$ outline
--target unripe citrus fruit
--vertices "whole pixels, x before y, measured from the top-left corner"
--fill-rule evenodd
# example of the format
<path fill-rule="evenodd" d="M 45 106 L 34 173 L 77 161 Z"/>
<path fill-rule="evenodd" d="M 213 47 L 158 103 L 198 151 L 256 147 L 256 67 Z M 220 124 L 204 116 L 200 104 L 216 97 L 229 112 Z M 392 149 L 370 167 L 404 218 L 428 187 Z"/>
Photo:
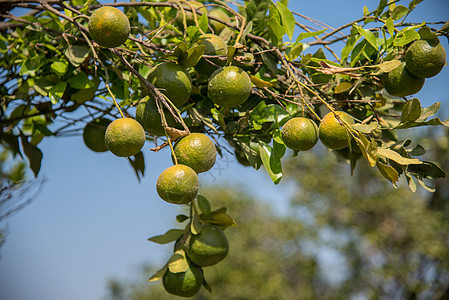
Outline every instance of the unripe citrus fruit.
<path fill-rule="evenodd" d="M 152 68 L 149 74 L 147 79 L 156 87 L 160 89 L 163 94 L 168 97 L 173 104 L 178 107 L 182 106 L 189 98 L 192 90 L 191 78 L 187 71 L 181 66 L 177 64 L 168 62 L 164 62 L 159 64 Z"/>
<path fill-rule="evenodd" d="M 423 40 L 417 40 L 408 48 L 405 59 L 407 70 L 411 73 L 417 77 L 422 78 L 429 78 L 434 76 L 438 74 L 442 69 L 446 63 L 446 52 L 443 46 L 439 42 L 438 40 L 433 41 Z"/>
<path fill-rule="evenodd" d="M 163 129 L 161 121 L 161 117 L 154 99 L 148 99 L 150 100 L 140 102 L 136 108 L 136 120 L 141 124 L 145 131 L 155 136 L 161 136 L 165 135 L 164 129 Z M 168 126 L 172 127 L 176 127 L 177 123 L 173 116 L 168 110 L 164 109 L 165 118 Z"/>
<path fill-rule="evenodd" d="M 353 118 L 348 114 L 344 112 L 340 111 L 330 112 L 325 115 L 320 124 L 319 129 L 319 138 L 324 145 L 329 148 L 335 150 L 342 149 L 348 146 L 351 139 L 352 138 L 345 127 L 341 122 L 340 124 L 340 119 L 351 125 L 355 123 Z M 338 119 L 334 116 L 336 115 L 340 118 Z"/>
<path fill-rule="evenodd" d="M 208 86 L 208 96 L 213 102 L 221 106 L 231 108 L 236 107 L 245 102 L 251 93 L 251 80 L 247 73 L 240 68 L 235 66 L 229 66 L 216 70 L 209 79 Z"/>
<path fill-rule="evenodd" d="M 198 43 L 200 45 L 204 45 L 205 49 L 204 54 L 214 56 L 225 56 L 226 58 L 227 52 L 227 46 L 226 42 L 218 36 L 213 34 L 204 34 L 199 38 Z M 209 76 L 219 67 L 216 66 L 222 67 L 226 64 L 226 60 L 222 60 L 217 58 L 209 58 L 208 61 L 202 57 L 195 67 L 200 73 Z"/>
<path fill-rule="evenodd" d="M 144 130 L 140 124 L 136 120 L 129 118 L 121 118 L 115 120 L 107 127 L 105 135 L 105 142 L 108 149 L 115 155 L 121 157 L 128 157 L 137 154 L 141 150 L 144 145 L 145 141 L 145 134 Z"/>
<path fill-rule="evenodd" d="M 158 177 L 156 185 L 158 195 L 164 200 L 170 203 L 179 204 L 187 204 L 194 199 L 197 195 L 199 187 L 199 182 L 197 174 L 193 169 L 184 165 L 178 164 L 164 170 Z"/>
<path fill-rule="evenodd" d="M 318 127 L 315 122 L 307 118 L 301 117 L 296 117 L 289 120 L 283 125 L 282 132 L 282 139 L 285 145 L 289 148 L 296 151 L 306 151 L 310 149 L 317 143 L 318 139 Z"/>
<path fill-rule="evenodd" d="M 104 152 L 108 150 L 105 143 L 105 134 L 107 126 L 111 123 L 111 120 L 104 118 L 100 118 L 92 121 L 88 123 L 85 127 L 83 131 L 83 139 L 86 146 L 90 149 L 95 152 Z"/>
<path fill-rule="evenodd" d="M 384 87 L 389 94 L 399 97 L 403 97 L 414 94 L 420 91 L 424 84 L 425 79 L 417 77 L 410 73 L 405 66 L 405 63 L 402 64 L 388 73 L 383 76 Z"/>
<path fill-rule="evenodd" d="M 180 139 L 176 144 L 174 148 L 174 152 L 179 163 L 190 167 L 197 173 L 205 172 L 209 170 L 214 166 L 216 158 L 217 153 L 216 148 L 213 142 L 209 137 L 204 134 L 200 133 L 192 133 Z"/>
<path fill-rule="evenodd" d="M 223 9 L 219 8 L 214 8 L 209 11 L 208 15 L 216 17 L 226 22 L 231 23 L 231 19 L 229 16 Z M 210 22 L 210 23 L 213 28 L 215 33 L 218 34 L 227 26 L 222 23 L 211 19 Z"/>
<path fill-rule="evenodd" d="M 94 41 L 102 47 L 112 48 L 117 47 L 124 43 L 127 40 L 130 33 L 130 24 L 128 19 L 124 13 L 115 7 L 105 6 L 94 11 L 89 20 L 88 25 L 89 32 Z"/>
<path fill-rule="evenodd" d="M 173 273 L 167 270 L 162 279 L 163 284 L 164 288 L 168 293 L 179 296 L 184 297 L 191 297 L 198 293 L 202 285 L 203 281 L 203 274 L 201 268 L 190 263 L 189 268 L 186 272 Z"/>
<path fill-rule="evenodd" d="M 196 235 L 191 234 L 188 244 L 187 251 L 187 255 L 190 259 L 193 262 L 197 265 L 202 267 L 214 265 L 223 260 L 227 255 L 229 250 L 229 246 L 227 238 L 223 231 L 218 226 L 211 224 L 203 224 L 201 232 Z"/>

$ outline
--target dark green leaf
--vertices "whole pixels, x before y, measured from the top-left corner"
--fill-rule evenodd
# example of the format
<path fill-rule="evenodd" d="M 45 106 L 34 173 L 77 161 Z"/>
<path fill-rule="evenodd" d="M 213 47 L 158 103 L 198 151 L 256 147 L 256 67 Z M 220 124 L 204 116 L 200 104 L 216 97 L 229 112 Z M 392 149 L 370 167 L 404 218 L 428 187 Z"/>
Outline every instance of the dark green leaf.
<path fill-rule="evenodd" d="M 417 5 L 423 1 L 424 0 L 414 0 L 410 2 L 408 6 L 410 10 L 413 10 Z"/>
<path fill-rule="evenodd" d="M 201 58 L 204 53 L 205 47 L 204 45 L 198 45 L 189 49 L 180 56 L 180 58 L 179 62 L 183 67 L 188 68 L 195 66 Z"/>
<path fill-rule="evenodd" d="M 416 165 L 413 164 L 408 166 L 407 170 L 408 172 L 417 176 L 421 176 L 423 178 L 429 178 L 433 179 L 438 178 L 442 178 L 446 177 L 446 173 L 437 165 L 433 162 L 429 161 L 423 161 L 422 164 Z"/>
<path fill-rule="evenodd" d="M 418 30 L 418 34 L 420 35 L 420 38 L 426 40 L 431 41 L 433 40 L 438 43 L 439 41 L 438 36 L 433 33 L 430 29 L 429 27 L 425 26 Z"/>
<path fill-rule="evenodd" d="M 371 45 L 376 49 L 378 48 L 377 41 L 377 40 L 374 34 L 370 31 L 363 28 L 359 26 L 356 26 L 356 27 L 358 31 L 368 42 Z"/>
<path fill-rule="evenodd" d="M 207 282 L 204 277 L 203 275 L 203 280 L 202 284 L 205 289 L 209 292 L 212 293 L 212 288 Z"/>
<path fill-rule="evenodd" d="M 55 104 L 60 100 L 64 93 L 66 88 L 67 84 L 66 82 L 60 82 L 54 86 L 50 89 L 48 93 L 52 104 Z"/>
<path fill-rule="evenodd" d="M 168 230 L 165 234 L 148 238 L 148 241 L 151 241 L 160 244 L 166 244 L 175 241 L 181 237 L 184 233 L 184 230 L 180 229 L 170 229 L 172 230 Z"/>
<path fill-rule="evenodd" d="M 409 29 L 409 30 L 402 31 L 398 34 L 396 36 L 393 42 L 393 45 L 398 47 L 406 45 L 412 41 L 420 39 L 420 35 L 414 30 L 413 29 Z"/>
<path fill-rule="evenodd" d="M 298 42 L 304 39 L 317 36 L 320 35 L 326 31 L 328 29 L 322 29 L 324 30 L 308 32 L 304 32 L 300 33 L 296 40 L 296 42 Z"/>
<path fill-rule="evenodd" d="M 151 282 L 157 281 L 160 280 L 164 276 L 168 269 L 168 265 L 166 264 L 164 267 L 159 270 L 153 275 L 150 277 L 148 281 Z"/>
<path fill-rule="evenodd" d="M 379 3 L 379 4 L 376 10 L 375 15 L 377 16 L 381 15 L 383 11 L 387 5 L 388 4 L 388 0 L 380 0 Z"/>
<path fill-rule="evenodd" d="M 90 88 L 94 86 L 94 82 L 88 78 L 87 74 L 81 71 L 81 72 L 71 77 L 67 80 L 67 83 L 72 87 L 78 89 L 85 89 Z"/>
<path fill-rule="evenodd" d="M 293 38 L 293 35 L 295 27 L 296 26 L 294 17 L 292 13 L 288 8 L 288 7 L 283 4 L 279 1 L 276 6 L 281 18 L 282 25 L 285 29 L 288 36 L 289 36 L 290 40 Z"/>
<path fill-rule="evenodd" d="M 412 122 L 418 119 L 421 115 L 421 107 L 420 103 L 418 99 L 414 98 L 413 100 L 407 102 L 404 106 L 402 110 L 401 121 L 401 123 Z"/>
<path fill-rule="evenodd" d="M 396 183 L 397 182 L 399 181 L 399 175 L 395 169 L 394 168 L 379 161 L 377 161 L 376 165 L 382 175 L 393 184 L 394 187 L 397 188 Z"/>
<path fill-rule="evenodd" d="M 138 180 L 140 183 L 141 178 L 144 176 L 145 170 L 145 161 L 144 156 L 142 151 L 140 151 L 132 157 L 128 157 L 128 160 L 134 170 Z"/>
<path fill-rule="evenodd" d="M 72 64 L 76 67 L 77 67 L 86 60 L 89 54 L 90 50 L 90 48 L 86 46 L 72 45 L 71 45 L 65 50 L 65 55 Z"/>
<path fill-rule="evenodd" d="M 221 227 L 228 227 L 232 226 L 236 227 L 238 226 L 231 216 L 226 213 L 220 213 L 218 214 L 214 214 L 209 218 L 207 222 Z"/>
<path fill-rule="evenodd" d="M 204 196 L 200 195 L 197 198 L 198 205 L 200 209 L 205 215 L 209 215 L 211 211 L 211 207 L 209 201 Z"/>
<path fill-rule="evenodd" d="M 39 172 L 41 167 L 41 163 L 43 155 L 40 149 L 30 143 L 29 142 L 27 137 L 22 135 L 21 134 L 21 139 L 22 147 L 23 151 L 27 157 L 29 162 L 29 165 L 35 176 L 37 176 Z"/>
<path fill-rule="evenodd" d="M 407 14 L 409 10 L 407 7 L 400 5 L 399 5 L 395 7 L 391 13 L 391 16 L 394 21 L 398 20 L 403 17 Z"/>
<path fill-rule="evenodd" d="M 176 217 L 176 221 L 180 223 L 181 223 L 188 219 L 189 217 L 183 214 L 178 215 Z"/>

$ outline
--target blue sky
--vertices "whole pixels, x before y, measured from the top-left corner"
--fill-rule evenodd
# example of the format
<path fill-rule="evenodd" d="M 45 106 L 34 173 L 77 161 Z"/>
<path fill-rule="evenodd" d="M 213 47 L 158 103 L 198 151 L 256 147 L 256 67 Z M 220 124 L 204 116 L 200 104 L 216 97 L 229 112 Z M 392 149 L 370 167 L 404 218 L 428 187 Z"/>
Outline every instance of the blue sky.
<path fill-rule="evenodd" d="M 150 262 L 156 265 L 163 265 L 171 250 L 171 246 L 162 246 L 148 242 L 146 238 L 162 233 L 176 225 L 173 218 L 181 211 L 178 206 L 169 204 L 159 199 L 155 189 L 155 183 L 159 174 L 172 164 L 168 150 L 155 153 L 149 152 L 150 144 L 145 145 L 146 175 L 139 184 L 126 160 L 107 153 L 94 153 L 84 146 L 81 136 L 66 138 L 48 138 L 41 145 L 44 155 L 41 173 L 47 180 L 43 190 L 32 204 L 8 220 L 9 233 L 7 243 L 1 250 L 0 271 L 0 299 L 23 300 L 80 300 L 100 299 L 105 294 L 107 277 L 134 278 L 139 265 L 144 262 Z M 268 202 L 271 196 L 286 190 L 287 181 L 275 187 L 263 170 L 258 171 L 240 166 L 231 155 L 226 158 L 218 160 L 216 166 L 208 173 L 200 175 L 201 189 L 207 189 L 209 184 L 225 182 L 245 186 L 253 194 Z M 372 11 L 378 4 L 378 0 L 362 1 L 358 0 L 342 1 L 298 1 L 290 0 L 290 9 L 337 27 L 360 17 L 364 4 Z M 447 67 L 438 76 L 427 80 L 423 89 L 417 96 L 426 106 L 440 100 L 448 115 L 449 95 L 449 67 Z M 408 20 L 412 21 L 431 20 L 447 20 L 449 5 L 447 0 L 425 0 Z M 449 54 L 447 39 L 441 40 Z"/>

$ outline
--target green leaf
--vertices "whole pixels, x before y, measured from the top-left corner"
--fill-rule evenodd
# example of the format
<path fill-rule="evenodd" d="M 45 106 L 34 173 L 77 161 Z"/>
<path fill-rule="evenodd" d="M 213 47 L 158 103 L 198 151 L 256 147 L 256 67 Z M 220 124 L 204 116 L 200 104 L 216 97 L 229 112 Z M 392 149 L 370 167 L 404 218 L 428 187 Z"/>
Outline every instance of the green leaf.
<path fill-rule="evenodd" d="M 328 29 L 322 29 L 324 30 L 309 32 L 304 32 L 300 33 L 296 40 L 296 42 L 298 42 L 304 39 L 317 36 L 320 35 L 326 31 Z"/>
<path fill-rule="evenodd" d="M 334 93 L 338 94 L 343 93 L 349 90 L 353 85 L 352 83 L 348 82 L 341 82 L 335 87 L 334 92 Z"/>
<path fill-rule="evenodd" d="M 209 292 L 212 293 L 212 288 L 207 282 L 205 279 L 204 275 L 203 278 L 202 286 Z"/>
<path fill-rule="evenodd" d="M 281 17 L 282 26 L 284 27 L 288 36 L 289 36 L 290 40 L 292 40 L 296 24 L 295 23 L 295 19 L 292 13 L 288 8 L 288 7 L 283 4 L 279 1 L 276 6 L 279 13 Z"/>
<path fill-rule="evenodd" d="M 251 82 L 257 87 L 260 88 L 268 87 L 272 86 L 272 83 L 267 81 L 265 81 L 256 77 L 257 76 L 250 75 Z"/>
<path fill-rule="evenodd" d="M 424 0 L 414 0 L 410 2 L 408 6 L 409 10 L 413 10 L 417 5 L 423 1 Z"/>
<path fill-rule="evenodd" d="M 275 38 L 276 42 L 282 39 L 282 37 L 286 34 L 286 30 L 280 23 L 276 18 L 270 18 L 268 22 L 268 28 L 269 28 L 272 35 Z"/>
<path fill-rule="evenodd" d="M 172 52 L 171 56 L 180 57 L 183 53 L 187 51 L 188 48 L 185 42 L 181 41 L 182 42 L 179 42 L 173 51 L 173 54 Z"/>
<path fill-rule="evenodd" d="M 398 34 L 396 36 L 394 40 L 393 41 L 393 45 L 396 46 L 400 47 L 406 45 L 412 41 L 420 39 L 420 35 L 415 30 L 411 29 L 403 31 L 402 31 Z"/>
<path fill-rule="evenodd" d="M 21 136 L 21 142 L 23 151 L 27 157 L 29 162 L 29 165 L 35 176 L 37 176 L 40 170 L 43 155 L 40 149 L 30 143 L 29 142 L 27 137 L 22 135 Z"/>
<path fill-rule="evenodd" d="M 74 45 L 70 45 L 66 50 L 64 54 L 72 64 L 76 67 L 77 67 L 86 60 L 89 55 L 90 49 L 89 47 L 85 46 Z"/>
<path fill-rule="evenodd" d="M 198 19 L 198 24 L 199 26 L 203 32 L 207 32 L 208 30 L 208 20 L 207 13 L 203 13 Z"/>
<path fill-rule="evenodd" d="M 388 0 L 380 0 L 379 3 L 379 4 L 375 12 L 375 16 L 377 16 L 381 15 L 383 11 L 387 5 L 388 4 Z"/>
<path fill-rule="evenodd" d="M 407 169 L 408 172 L 414 175 L 419 176 L 423 178 L 428 178 L 433 179 L 438 178 L 442 178 L 446 177 L 446 173 L 437 165 L 433 162 L 429 161 L 423 161 L 422 164 L 416 165 L 409 165 Z"/>
<path fill-rule="evenodd" d="M 357 137 L 353 139 L 355 139 L 356 143 L 361 151 L 363 156 L 366 158 L 370 166 L 373 167 L 375 166 L 378 159 L 377 158 L 377 153 L 378 147 L 376 142 L 372 140 L 368 140 L 363 133 L 359 132 L 357 132 Z"/>
<path fill-rule="evenodd" d="M 182 223 L 189 218 L 189 217 L 183 214 L 178 215 L 176 217 L 176 221 L 180 223 Z"/>
<path fill-rule="evenodd" d="M 180 56 L 180 58 L 179 62 L 183 67 L 188 68 L 195 66 L 201 58 L 204 53 L 205 49 L 205 45 L 198 45 L 189 49 Z"/>
<path fill-rule="evenodd" d="M 346 60 L 349 56 L 353 50 L 356 44 L 360 37 L 358 34 L 358 32 L 355 26 L 354 25 L 351 29 L 351 33 L 346 43 L 341 52 L 341 58 L 342 62 Z"/>
<path fill-rule="evenodd" d="M 140 151 L 132 157 L 128 157 L 128 160 L 132 167 L 136 175 L 139 182 L 140 182 L 142 177 L 144 176 L 145 170 L 145 161 L 144 156 L 142 151 Z"/>
<path fill-rule="evenodd" d="M 200 222 L 199 221 L 197 214 L 194 214 L 192 220 L 192 222 L 190 224 L 190 230 L 192 234 L 196 235 L 200 233 L 202 229 L 202 226 Z"/>
<path fill-rule="evenodd" d="M 395 7 L 391 13 L 391 17 L 394 21 L 398 20 L 406 15 L 409 11 L 410 10 L 406 7 L 401 5 L 399 5 Z"/>
<path fill-rule="evenodd" d="M 420 35 L 420 38 L 429 41 L 435 41 L 437 44 L 439 41 L 438 36 L 430 30 L 430 28 L 426 26 L 424 26 L 418 30 L 418 34 Z"/>
<path fill-rule="evenodd" d="M 66 82 L 60 82 L 54 86 L 50 89 L 48 93 L 52 104 L 55 104 L 60 100 L 64 93 L 66 88 L 67 84 Z"/>
<path fill-rule="evenodd" d="M 221 227 L 230 227 L 232 226 L 237 227 L 238 225 L 230 215 L 226 213 L 219 213 L 217 214 L 213 214 L 208 220 L 207 218 L 207 222 Z"/>
<path fill-rule="evenodd" d="M 397 182 L 399 181 L 399 175 L 397 171 L 394 168 L 379 161 L 377 161 L 376 165 L 382 175 L 393 184 L 394 187 L 397 188 L 396 183 Z"/>
<path fill-rule="evenodd" d="M 168 269 L 168 265 L 166 264 L 164 267 L 159 270 L 153 275 L 150 277 L 148 281 L 151 282 L 157 281 L 163 278 Z"/>
<path fill-rule="evenodd" d="M 387 73 L 393 70 L 399 66 L 401 65 L 401 61 L 394 59 L 395 60 L 386 61 L 380 64 L 372 66 L 375 67 L 381 68 L 382 72 Z"/>
<path fill-rule="evenodd" d="M 96 84 L 93 81 L 88 78 L 87 74 L 81 71 L 81 72 L 71 77 L 67 80 L 67 83 L 72 87 L 78 89 L 87 89 L 92 87 Z"/>
<path fill-rule="evenodd" d="M 180 229 L 170 229 L 172 230 L 168 230 L 165 234 L 148 238 L 148 241 L 151 241 L 160 244 L 166 244 L 175 241 L 181 237 L 184 233 L 184 230 Z"/>
<path fill-rule="evenodd" d="M 389 17 L 386 22 L 386 25 L 389 33 L 392 37 L 394 34 L 394 25 L 393 21 L 391 17 Z"/>
<path fill-rule="evenodd" d="M 261 124 L 268 122 L 279 122 L 286 117 L 290 116 L 289 115 L 285 108 L 277 104 L 271 104 L 267 105 L 262 101 L 256 106 L 250 114 L 250 118 L 251 122 Z"/>
<path fill-rule="evenodd" d="M 363 28 L 359 26 L 356 26 L 356 27 L 358 31 L 368 42 L 371 45 L 376 49 L 378 49 L 377 40 L 374 34 L 370 31 Z"/>
<path fill-rule="evenodd" d="M 436 102 L 429 107 L 423 108 L 421 108 L 421 114 L 418 120 L 416 121 L 424 121 L 428 118 L 436 114 L 438 111 L 441 104 L 440 102 Z"/>
<path fill-rule="evenodd" d="M 67 72 L 68 66 L 68 62 L 66 61 L 56 61 L 58 62 L 53 62 L 51 65 L 51 69 L 60 77 L 61 77 Z"/>
<path fill-rule="evenodd" d="M 390 149 L 382 148 L 378 148 L 377 151 L 377 155 L 380 156 L 387 158 L 401 165 L 419 164 L 423 163 L 418 159 L 411 158 L 407 158 L 402 156 L 398 153 L 397 152 Z"/>
<path fill-rule="evenodd" d="M 373 131 L 377 129 L 379 126 L 378 122 L 376 121 L 374 121 L 368 124 L 360 124 L 358 123 L 351 125 L 352 128 L 362 133 L 369 134 Z"/>
<path fill-rule="evenodd" d="M 249 21 L 246 26 L 242 34 L 241 39 L 241 40 L 245 40 L 246 35 L 250 33 L 251 33 L 251 32 L 253 28 L 253 22 L 251 21 Z"/>
<path fill-rule="evenodd" d="M 406 102 L 402 110 L 401 119 L 401 123 L 412 122 L 418 119 L 421 115 L 421 107 L 420 103 L 418 99 L 414 98 L 413 100 Z"/>
<path fill-rule="evenodd" d="M 36 71 L 39 69 L 40 65 L 40 61 L 39 56 L 32 56 L 34 57 L 30 57 L 24 60 L 21 66 L 19 74 L 23 76 L 29 74 L 30 76 L 34 76 L 36 75 Z"/>
<path fill-rule="evenodd" d="M 186 272 L 189 268 L 189 266 L 184 250 L 180 249 L 175 252 L 171 257 L 168 262 L 168 269 L 173 273 L 181 273 Z"/>
<path fill-rule="evenodd" d="M 211 211 L 211 207 L 209 202 L 207 198 L 201 195 L 198 195 L 197 199 L 198 205 L 200 209 L 205 215 L 209 215 Z"/>
<path fill-rule="evenodd" d="M 275 184 L 278 184 L 282 178 L 283 175 L 282 170 L 281 159 L 284 154 L 286 149 L 285 145 L 273 142 L 273 149 L 267 144 L 261 141 L 259 143 L 259 151 L 262 162 L 264 166 L 270 177 Z"/>

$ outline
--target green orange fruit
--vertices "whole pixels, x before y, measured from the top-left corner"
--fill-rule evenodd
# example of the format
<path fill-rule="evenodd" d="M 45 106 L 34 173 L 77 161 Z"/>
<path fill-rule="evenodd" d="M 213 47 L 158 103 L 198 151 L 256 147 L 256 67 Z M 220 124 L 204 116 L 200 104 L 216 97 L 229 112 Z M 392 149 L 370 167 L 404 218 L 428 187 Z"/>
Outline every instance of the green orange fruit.
<path fill-rule="evenodd" d="M 319 129 L 319 138 L 322 143 L 327 147 L 335 150 L 342 149 L 348 147 L 352 137 L 351 136 L 341 121 L 343 121 L 350 125 L 355 123 L 353 118 L 348 114 L 339 110 L 334 112 L 330 112 L 324 116 L 320 124 Z M 338 117 L 337 119 L 336 114 Z"/>
<path fill-rule="evenodd" d="M 90 149 L 95 152 L 106 152 L 108 149 L 105 143 L 105 134 L 107 126 L 111 123 L 111 120 L 104 118 L 98 118 L 88 123 L 85 127 L 83 131 L 83 140 L 86 146 Z"/>
<path fill-rule="evenodd" d="M 318 127 L 315 122 L 307 118 L 301 117 L 296 117 L 289 120 L 283 125 L 282 132 L 282 139 L 285 145 L 289 148 L 296 151 L 306 151 L 312 148 L 318 141 Z"/>
<path fill-rule="evenodd" d="M 412 43 L 410 47 L 407 50 L 405 59 L 407 70 L 411 73 L 417 77 L 422 78 L 429 78 L 434 76 L 438 74 L 442 69 L 446 63 L 446 52 L 444 48 L 437 39 L 432 41 L 424 40 L 418 40 Z"/>
<path fill-rule="evenodd" d="M 414 94 L 420 91 L 424 85 L 425 79 L 417 77 L 408 71 L 404 62 L 401 65 L 386 74 L 382 78 L 385 90 L 391 95 L 399 97 L 403 97 Z"/>
<path fill-rule="evenodd" d="M 208 84 L 208 96 L 213 102 L 223 107 L 234 108 L 244 103 L 248 98 L 251 93 L 252 84 L 250 78 L 247 73 L 240 68 L 235 66 L 227 66 L 229 67 L 224 67 L 217 70 L 210 76 Z"/>
<path fill-rule="evenodd" d="M 203 224 L 200 232 L 196 235 L 192 234 L 188 242 L 187 251 L 187 255 L 191 261 L 197 265 L 202 267 L 214 265 L 223 260 L 227 255 L 229 250 L 229 246 L 227 238 L 223 231 L 218 226 L 211 224 Z"/>
<path fill-rule="evenodd" d="M 150 98 L 150 99 L 146 101 L 142 101 L 137 105 L 136 110 L 136 120 L 141 124 L 145 131 L 152 135 L 157 136 L 162 136 L 166 134 L 162 125 L 161 116 L 154 100 Z M 177 127 L 178 124 L 170 112 L 166 109 L 164 109 L 164 113 L 167 124 L 170 127 Z"/>
<path fill-rule="evenodd" d="M 152 68 L 147 78 L 155 87 L 160 89 L 161 93 L 168 97 L 169 99 L 175 106 L 180 107 L 189 99 L 192 89 L 191 78 L 187 71 L 181 66 L 177 64 L 169 62 L 164 62 L 159 64 Z"/>
<path fill-rule="evenodd" d="M 231 23 L 231 19 L 227 13 L 223 9 L 219 8 L 215 8 L 211 9 L 207 15 L 212 16 L 226 22 Z M 211 19 L 210 23 L 213 28 L 215 33 L 218 34 L 227 26 L 222 23 Z"/>
<path fill-rule="evenodd" d="M 108 6 L 104 6 L 94 11 L 89 20 L 88 25 L 89 32 L 94 41 L 102 47 L 111 48 L 117 47 L 124 43 L 128 39 L 130 32 L 130 24 L 128 19 L 124 13 L 115 7 Z"/>
<path fill-rule="evenodd" d="M 193 264 L 189 263 L 189 268 L 186 272 L 173 273 L 168 268 L 162 279 L 164 289 L 169 293 L 175 295 L 183 297 L 192 297 L 199 292 L 203 282 L 203 273 L 201 268 Z"/>
<path fill-rule="evenodd" d="M 107 128 L 105 135 L 105 142 L 108 149 L 115 155 L 121 157 L 128 157 L 137 154 L 141 150 L 145 143 L 145 134 L 144 130 L 140 124 L 135 120 L 131 118 L 122 118 L 114 120 Z"/>
<path fill-rule="evenodd" d="M 165 201 L 176 204 L 188 204 L 197 196 L 199 187 L 199 180 L 196 172 L 191 168 L 184 165 L 178 164 L 164 170 L 158 177 L 156 185 L 158 195 Z"/>
<path fill-rule="evenodd" d="M 174 148 L 174 152 L 176 156 L 178 163 L 191 167 L 196 173 L 200 173 L 205 172 L 209 170 L 214 166 L 216 158 L 217 153 L 216 148 L 213 142 L 209 137 L 204 134 L 200 133 L 192 133 L 180 139 L 176 144 Z"/>
<path fill-rule="evenodd" d="M 215 56 L 223 56 L 226 58 L 227 52 L 227 45 L 225 41 L 218 36 L 213 34 L 205 34 L 200 37 L 198 41 L 198 45 L 204 45 L 205 47 L 204 55 Z M 209 76 L 214 72 L 217 68 L 222 67 L 226 64 L 226 59 L 222 60 L 217 58 L 210 58 L 206 59 L 202 58 L 197 64 L 195 68 L 202 74 Z"/>

